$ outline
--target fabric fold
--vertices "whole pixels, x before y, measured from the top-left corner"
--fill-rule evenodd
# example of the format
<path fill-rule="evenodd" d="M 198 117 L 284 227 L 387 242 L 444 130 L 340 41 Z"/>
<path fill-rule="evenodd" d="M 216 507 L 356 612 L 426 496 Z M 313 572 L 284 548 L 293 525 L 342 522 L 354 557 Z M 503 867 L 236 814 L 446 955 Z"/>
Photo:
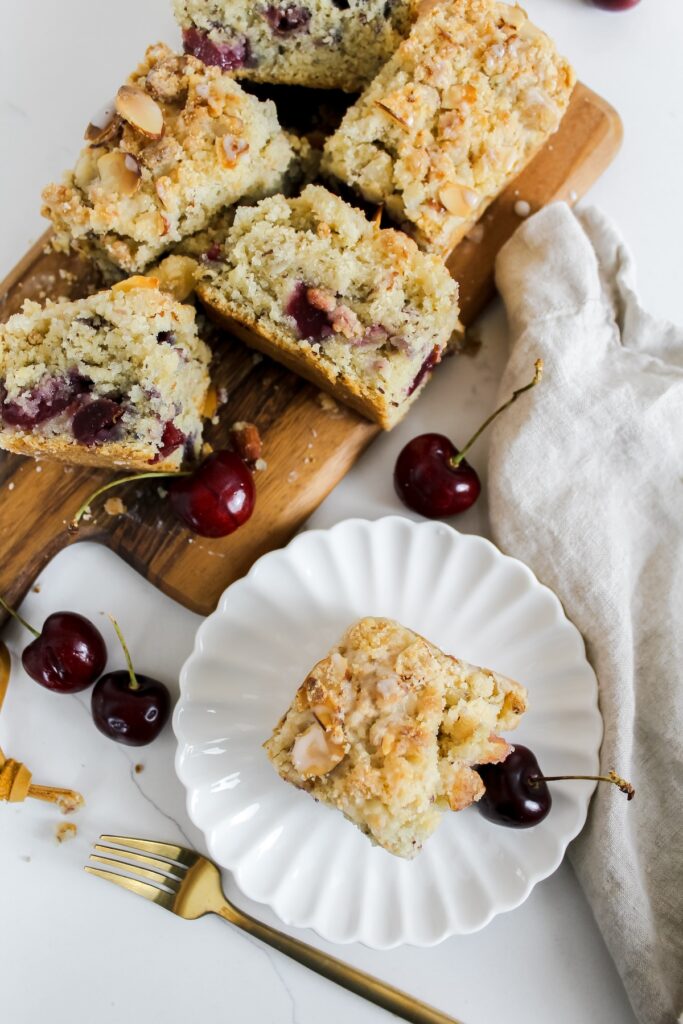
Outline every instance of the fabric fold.
<path fill-rule="evenodd" d="M 670 1024 L 683 1009 L 683 535 L 683 330 L 649 315 L 637 299 L 633 259 L 615 229 L 599 211 L 589 209 L 577 218 L 565 204 L 554 204 L 524 223 L 498 256 L 497 281 L 509 318 L 511 353 L 499 392 L 502 400 L 529 378 L 536 357 L 545 363 L 544 381 L 497 420 L 492 429 L 489 471 L 490 513 L 494 537 L 503 550 L 525 561 L 558 596 L 585 639 L 588 655 L 598 676 L 605 731 L 601 754 L 602 771 L 614 768 L 634 784 L 637 796 L 630 804 L 609 785 L 598 785 L 583 834 L 570 847 L 571 859 L 642 1024 Z"/>

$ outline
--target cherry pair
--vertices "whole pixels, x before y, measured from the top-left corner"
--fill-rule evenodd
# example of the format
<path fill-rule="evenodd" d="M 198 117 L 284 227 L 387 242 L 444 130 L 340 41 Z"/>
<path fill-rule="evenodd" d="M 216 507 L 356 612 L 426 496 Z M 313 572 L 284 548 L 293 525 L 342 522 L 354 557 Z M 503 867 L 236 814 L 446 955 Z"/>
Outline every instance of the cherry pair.
<path fill-rule="evenodd" d="M 116 741 L 130 745 L 144 745 L 156 738 L 166 722 L 170 709 L 170 695 L 165 685 L 149 677 L 135 674 L 127 646 L 116 621 L 112 620 L 123 649 L 128 669 L 103 674 L 107 659 L 106 645 L 100 632 L 90 620 L 77 613 L 61 611 L 48 616 L 40 633 L 0 598 L 0 604 L 36 638 L 22 651 L 22 664 L 28 676 L 55 693 L 72 694 L 85 690 L 98 680 L 93 691 L 91 705 L 93 720 L 100 731 Z"/>

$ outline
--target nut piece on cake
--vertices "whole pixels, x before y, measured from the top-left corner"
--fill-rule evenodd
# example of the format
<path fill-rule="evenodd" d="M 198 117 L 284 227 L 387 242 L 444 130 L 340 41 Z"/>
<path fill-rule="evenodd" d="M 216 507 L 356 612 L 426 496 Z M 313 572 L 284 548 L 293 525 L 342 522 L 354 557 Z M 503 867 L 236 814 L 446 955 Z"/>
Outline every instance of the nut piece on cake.
<path fill-rule="evenodd" d="M 312 669 L 265 747 L 280 777 L 339 810 L 376 843 L 395 855 L 412 859 L 437 826 L 444 811 L 462 809 L 482 797 L 485 788 L 473 766 L 503 761 L 512 748 L 496 733 L 515 728 L 527 705 L 525 687 L 496 673 L 448 656 L 419 635 L 389 619 L 365 618 L 352 625 L 331 652 Z"/>
<path fill-rule="evenodd" d="M 190 56 L 177 55 L 162 43 L 148 48 L 144 61 L 117 93 L 116 99 L 89 124 L 85 136 L 89 144 L 81 153 L 74 170 L 67 173 L 62 184 L 51 184 L 43 191 L 43 214 L 54 223 L 58 248 L 73 247 L 97 261 L 106 273 L 117 267 L 128 273 L 139 273 L 180 240 L 204 228 L 221 208 L 243 200 L 260 198 L 280 190 L 287 177 L 294 153 L 278 122 L 274 104 L 246 94 L 230 76 Z"/>
<path fill-rule="evenodd" d="M 439 3 L 420 17 L 412 31 L 353 107 L 348 110 L 339 129 L 325 144 L 322 172 L 356 190 L 369 202 L 383 204 L 389 216 L 415 237 L 423 249 L 448 255 L 503 188 L 516 176 L 557 128 L 568 105 L 575 79 L 571 67 L 558 55 L 551 40 L 528 20 L 522 8 L 488 0 L 454 0 Z"/>
<path fill-rule="evenodd" d="M 408 30 L 411 18 L 411 0 L 320 0 L 310 0 L 297 4 L 247 4 L 240 0 L 174 0 L 176 17 L 182 29 L 185 49 L 208 64 L 216 65 L 239 76 L 257 81 L 340 89 L 356 93 L 367 84 L 395 49 Z"/>
<path fill-rule="evenodd" d="M 184 459 L 198 456 L 201 445 L 203 411 L 209 386 L 210 349 L 197 337 L 194 308 L 179 304 L 158 289 L 153 278 L 132 278 L 87 298 L 72 302 L 48 302 L 44 307 L 29 301 L 0 328 L 0 447 L 21 454 L 52 458 L 67 462 L 158 471 L 179 470 Z"/>
<path fill-rule="evenodd" d="M 250 208 L 241 208 L 215 261 L 205 263 L 196 292 L 213 317 L 253 347 L 280 361 L 388 430 L 398 421 L 421 390 L 458 325 L 457 285 L 437 258 L 420 252 L 416 244 L 402 232 L 383 230 L 367 220 L 363 214 L 320 186 L 308 186 L 298 198 L 271 197 Z"/>

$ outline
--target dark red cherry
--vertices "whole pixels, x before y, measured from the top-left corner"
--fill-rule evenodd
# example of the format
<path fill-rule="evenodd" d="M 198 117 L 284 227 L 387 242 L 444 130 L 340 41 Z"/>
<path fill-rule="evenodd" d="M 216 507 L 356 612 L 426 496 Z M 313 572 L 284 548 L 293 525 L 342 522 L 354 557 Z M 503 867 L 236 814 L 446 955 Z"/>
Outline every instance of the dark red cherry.
<path fill-rule="evenodd" d="M 448 437 L 434 433 L 419 435 L 406 444 L 399 455 L 394 470 L 394 483 L 397 494 L 407 507 L 428 518 L 440 518 L 459 514 L 472 506 L 480 494 L 481 484 L 476 470 L 467 462 L 465 455 L 491 422 L 523 393 L 536 385 L 542 377 L 543 362 L 539 358 L 535 364 L 535 375 L 530 383 L 514 391 L 510 399 L 492 413 L 479 428 L 462 449 L 458 450 Z M 428 359 L 417 375 L 415 387 L 421 382 L 420 374 L 429 372 L 432 368 Z"/>
<path fill-rule="evenodd" d="M 548 776 L 543 773 L 533 752 L 523 745 L 517 745 L 502 763 L 477 766 L 477 770 L 485 787 L 485 793 L 477 805 L 481 814 L 494 823 L 515 828 L 528 828 L 540 823 L 550 811 L 553 802 L 547 782 L 580 780 L 610 783 L 615 786 L 631 800 L 635 794 L 633 786 L 614 771 L 609 771 L 607 775 L 574 775 Z"/>
<path fill-rule="evenodd" d="M 22 664 L 28 675 L 46 688 L 59 693 L 73 693 L 81 691 L 90 686 L 104 670 L 107 658 L 106 646 L 101 634 L 89 620 L 80 614 L 69 612 L 56 612 L 46 619 L 41 633 L 22 652 Z"/>
<path fill-rule="evenodd" d="M 223 537 L 233 532 L 250 518 L 255 504 L 255 488 L 252 475 L 244 461 L 235 453 L 227 450 L 213 453 L 190 475 L 174 479 L 169 488 L 169 500 L 176 516 L 194 532 L 206 537 Z"/>
<path fill-rule="evenodd" d="M 215 65 L 226 71 L 231 71 L 246 66 L 253 66 L 249 40 L 244 36 L 236 36 L 229 40 L 220 42 L 212 40 L 206 33 L 194 28 L 183 29 L 183 41 L 185 53 L 191 54 L 208 65 Z"/>
<path fill-rule="evenodd" d="M 118 424 L 124 412 L 123 407 L 116 401 L 105 398 L 101 398 L 88 402 L 74 415 L 72 423 L 72 431 L 75 438 L 79 443 L 90 446 L 113 440 L 118 432 Z"/>
<path fill-rule="evenodd" d="M 592 0 L 592 3 L 599 8 L 609 11 L 621 11 L 629 9 L 637 5 L 641 0 Z"/>
<path fill-rule="evenodd" d="M 150 462 L 154 464 L 169 456 L 186 442 L 186 435 L 175 426 L 172 421 L 167 421 L 164 426 L 161 442 L 159 450 Z"/>
<path fill-rule="evenodd" d="M 98 729 L 105 735 L 119 743 L 135 746 L 146 745 L 157 737 L 168 719 L 171 704 L 169 691 L 163 683 L 143 675 L 135 675 L 137 687 L 132 687 L 129 672 L 124 669 L 103 675 L 93 689 L 91 705 L 93 719 Z"/>
<path fill-rule="evenodd" d="M 274 33 L 281 36 L 287 36 L 300 31 L 307 31 L 307 27 L 311 17 L 311 11 L 307 8 L 290 4 L 282 6 L 271 5 L 265 8 L 263 15 Z"/>
<path fill-rule="evenodd" d="M 168 718 L 171 704 L 169 691 L 164 684 L 152 678 L 135 673 L 130 653 L 118 622 L 110 615 L 111 621 L 121 644 L 128 669 L 110 672 L 100 678 L 93 690 L 91 701 L 92 716 L 96 726 L 105 735 L 117 742 L 133 746 L 147 745 L 159 734 Z"/>
<path fill-rule="evenodd" d="M 502 763 L 477 766 L 477 770 L 485 786 L 485 792 L 477 805 L 481 814 L 494 823 L 515 828 L 528 828 L 537 824 L 547 816 L 552 806 L 551 794 L 534 754 L 528 747 L 517 745 Z"/>
<path fill-rule="evenodd" d="M 318 342 L 330 337 L 333 331 L 328 314 L 311 303 L 308 298 L 309 286 L 302 282 L 298 282 L 291 293 L 284 311 L 295 320 L 300 338 Z"/>
<path fill-rule="evenodd" d="M 401 451 L 395 466 L 394 481 L 397 494 L 408 507 L 428 518 L 440 518 L 458 514 L 471 507 L 477 499 L 481 490 L 481 486 L 477 473 L 465 459 L 455 467 L 452 460 L 460 453 L 445 435 L 429 433 L 414 437 Z"/>
<path fill-rule="evenodd" d="M 1 418 L 6 424 L 29 429 L 54 417 L 68 408 L 77 396 L 88 390 L 90 383 L 75 373 L 65 377 L 51 377 L 44 380 L 38 385 L 23 395 L 21 402 L 4 402 L 1 409 Z"/>

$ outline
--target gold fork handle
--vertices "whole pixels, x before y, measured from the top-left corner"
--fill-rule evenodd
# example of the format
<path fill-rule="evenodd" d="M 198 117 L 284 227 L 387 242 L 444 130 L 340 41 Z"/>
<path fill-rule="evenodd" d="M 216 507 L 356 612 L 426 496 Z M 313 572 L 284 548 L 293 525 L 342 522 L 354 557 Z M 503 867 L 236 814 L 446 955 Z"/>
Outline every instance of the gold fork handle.
<path fill-rule="evenodd" d="M 226 904 L 216 912 L 231 923 L 270 946 L 337 984 L 368 1000 L 412 1024 L 462 1024 L 415 998 L 372 976 L 268 925 Z"/>

